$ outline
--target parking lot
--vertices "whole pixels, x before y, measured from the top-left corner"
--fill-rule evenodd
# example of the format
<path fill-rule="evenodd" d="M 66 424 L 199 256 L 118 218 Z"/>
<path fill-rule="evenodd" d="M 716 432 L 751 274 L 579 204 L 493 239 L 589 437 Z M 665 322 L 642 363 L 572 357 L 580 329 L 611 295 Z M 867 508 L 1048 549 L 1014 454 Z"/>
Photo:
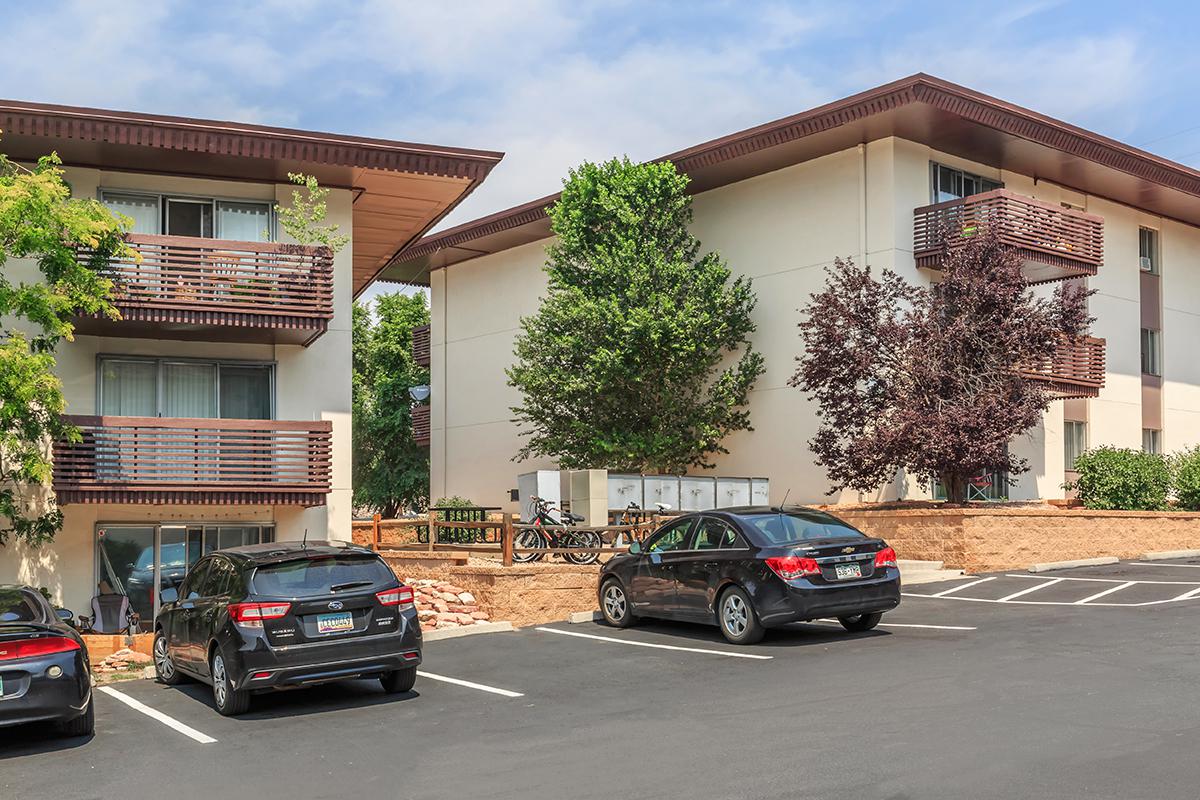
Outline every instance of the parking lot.
<path fill-rule="evenodd" d="M 365 681 L 260 697 L 243 718 L 221 718 L 212 708 L 208 689 L 195 684 L 173 689 L 146 680 L 123 683 L 97 696 L 97 734 L 91 741 L 64 741 L 39 731 L 0 732 L 0 797 L 110 798 L 173 797 L 606 798 L 610 797 L 817 798 L 1193 798 L 1200 793 L 1197 614 L 1200 610 L 1200 560 L 1113 565 L 1034 575 L 1010 572 L 910 587 L 901 606 L 870 634 L 846 634 L 836 622 L 795 625 L 770 632 L 761 644 L 741 649 L 727 644 L 715 628 L 647 623 L 628 630 L 565 623 L 429 643 L 415 692 L 393 698 Z"/>

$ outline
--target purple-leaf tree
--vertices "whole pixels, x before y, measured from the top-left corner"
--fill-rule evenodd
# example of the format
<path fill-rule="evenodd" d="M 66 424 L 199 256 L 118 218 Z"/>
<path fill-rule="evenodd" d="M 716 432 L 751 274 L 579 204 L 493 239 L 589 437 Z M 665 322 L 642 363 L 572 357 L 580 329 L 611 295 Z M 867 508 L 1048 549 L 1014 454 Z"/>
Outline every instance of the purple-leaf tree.
<path fill-rule="evenodd" d="M 1008 442 L 1036 425 L 1051 399 L 1043 382 L 1022 377 L 1021 366 L 1047 363 L 1064 340 L 1085 336 L 1092 320 L 1087 311 L 1088 291 L 1080 285 L 1061 284 L 1050 297 L 1035 296 L 1022 277 L 1020 258 L 992 232 L 981 230 L 948 253 L 939 280 L 929 286 L 914 286 L 887 269 L 876 277 L 870 269 L 839 258 L 829 270 L 825 290 L 812 295 L 799 324 L 805 349 L 791 382 L 816 401 L 821 427 L 808 444 L 832 482 L 831 494 L 846 488 L 869 492 L 890 481 L 901 468 L 926 486 L 938 480 L 951 503 L 965 503 L 969 482 L 976 476 L 999 470 L 1013 476 L 1028 470 L 1026 460 L 1009 453 Z"/>

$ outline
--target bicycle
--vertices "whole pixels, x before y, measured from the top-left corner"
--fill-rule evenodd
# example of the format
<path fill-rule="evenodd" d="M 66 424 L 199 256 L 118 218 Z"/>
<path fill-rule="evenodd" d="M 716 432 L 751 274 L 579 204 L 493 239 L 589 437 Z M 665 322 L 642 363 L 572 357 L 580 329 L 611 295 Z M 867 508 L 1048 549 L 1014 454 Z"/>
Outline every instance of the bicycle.
<path fill-rule="evenodd" d="M 569 548 L 598 548 L 602 546 L 600 537 L 595 531 L 564 531 L 551 528 L 540 530 L 526 527 L 521 529 L 514 538 L 514 549 L 541 549 L 562 547 Z M 584 519 L 582 516 L 555 509 L 554 504 L 534 496 L 530 502 L 532 524 L 536 526 L 573 526 Z M 595 564 L 599 557 L 598 553 L 565 552 L 560 554 L 564 560 L 577 565 Z M 545 553 L 513 553 L 514 562 L 527 563 L 541 560 Z"/>
<path fill-rule="evenodd" d="M 645 512 L 638 503 L 631 501 L 622 514 L 618 521 L 619 525 L 624 526 L 639 525 L 645 522 Z M 613 539 L 613 547 L 623 547 L 627 545 L 626 538 L 628 532 L 629 543 L 637 540 L 632 531 L 620 530 Z M 660 515 L 671 509 L 671 505 L 657 501 L 655 505 Z"/>

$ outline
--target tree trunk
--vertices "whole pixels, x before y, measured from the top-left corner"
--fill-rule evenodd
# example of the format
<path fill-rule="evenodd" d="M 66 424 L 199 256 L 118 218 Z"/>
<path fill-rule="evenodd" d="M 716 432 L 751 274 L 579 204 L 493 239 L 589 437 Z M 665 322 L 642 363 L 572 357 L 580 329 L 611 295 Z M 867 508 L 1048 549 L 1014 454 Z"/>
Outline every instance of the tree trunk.
<path fill-rule="evenodd" d="M 966 503 L 967 499 L 966 495 L 968 478 L 962 474 L 944 473 L 940 477 L 940 481 L 946 493 L 946 502 L 949 504 L 961 505 Z"/>

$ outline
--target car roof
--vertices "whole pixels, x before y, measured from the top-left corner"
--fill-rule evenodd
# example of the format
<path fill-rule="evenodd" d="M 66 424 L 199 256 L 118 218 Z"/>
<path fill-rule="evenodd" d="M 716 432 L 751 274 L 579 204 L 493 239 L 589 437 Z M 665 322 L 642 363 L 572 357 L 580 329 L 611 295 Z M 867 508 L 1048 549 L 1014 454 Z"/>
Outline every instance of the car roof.
<path fill-rule="evenodd" d="M 374 555 L 372 550 L 347 542 L 318 540 L 310 540 L 306 542 L 294 541 L 267 543 L 241 546 L 215 551 L 243 564 L 265 564 L 309 558 L 319 558 L 340 555 Z"/>
<path fill-rule="evenodd" d="M 801 505 L 775 506 L 758 505 L 760 506 L 743 506 L 719 508 L 704 512 L 694 512 L 698 513 L 719 513 L 739 516 L 772 515 L 783 513 L 800 513 L 819 514 L 829 516 L 828 512 Z"/>

